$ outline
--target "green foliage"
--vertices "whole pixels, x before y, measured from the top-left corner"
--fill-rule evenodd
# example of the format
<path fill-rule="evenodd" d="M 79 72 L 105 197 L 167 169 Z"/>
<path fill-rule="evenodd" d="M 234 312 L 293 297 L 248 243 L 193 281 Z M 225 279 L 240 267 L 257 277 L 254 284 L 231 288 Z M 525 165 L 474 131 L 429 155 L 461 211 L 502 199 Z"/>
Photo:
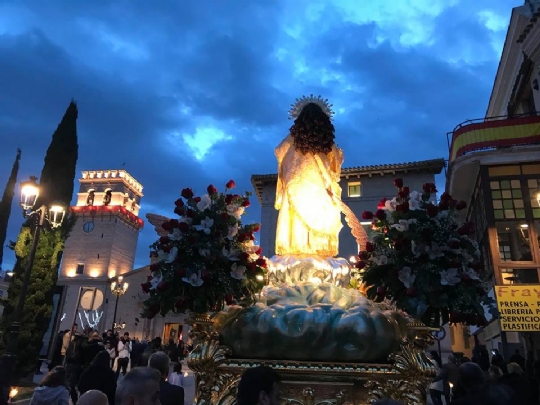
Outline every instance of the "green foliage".
<path fill-rule="evenodd" d="M 0 270 L 2 267 L 4 245 L 6 240 L 8 224 L 16 185 L 19 167 L 19 163 L 21 155 L 21 150 L 18 148 L 14 164 L 13 164 L 10 176 L 3 193 L 2 199 L 0 202 Z"/>

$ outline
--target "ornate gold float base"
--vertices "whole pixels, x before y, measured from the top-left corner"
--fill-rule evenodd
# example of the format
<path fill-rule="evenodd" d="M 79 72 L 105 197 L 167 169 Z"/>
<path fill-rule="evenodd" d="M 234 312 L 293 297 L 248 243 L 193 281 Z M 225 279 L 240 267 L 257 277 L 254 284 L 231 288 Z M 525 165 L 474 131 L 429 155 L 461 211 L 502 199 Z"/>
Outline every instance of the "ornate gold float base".
<path fill-rule="evenodd" d="M 330 405 L 367 404 L 383 398 L 390 398 L 407 405 L 425 403 L 427 386 L 435 374 L 435 369 L 423 350 L 432 343 L 429 329 L 422 325 L 411 324 L 411 337 L 404 339 L 401 345 L 401 351 L 392 355 L 390 364 L 339 363 L 267 360 L 231 359 L 229 348 L 220 344 L 219 335 L 211 331 L 211 323 L 207 322 L 199 325 L 192 331 L 192 337 L 198 344 L 188 358 L 188 366 L 196 374 L 196 390 L 195 405 L 236 405 L 237 384 L 242 374 L 246 369 L 262 365 L 272 366 L 281 376 L 282 404 L 299 405 Z"/>

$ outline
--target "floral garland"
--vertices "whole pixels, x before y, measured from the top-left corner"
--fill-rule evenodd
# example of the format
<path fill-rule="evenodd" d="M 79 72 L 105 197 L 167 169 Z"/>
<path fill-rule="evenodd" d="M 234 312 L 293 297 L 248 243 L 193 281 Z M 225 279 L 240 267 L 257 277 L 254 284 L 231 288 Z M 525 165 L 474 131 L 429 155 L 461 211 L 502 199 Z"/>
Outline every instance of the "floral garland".
<path fill-rule="evenodd" d="M 474 233 L 474 225 L 469 222 L 462 224 L 458 223 L 458 212 L 466 208 L 465 201 L 456 201 L 447 193 L 443 193 L 438 204 L 435 200 L 436 189 L 434 183 L 423 184 L 423 192 L 410 191 L 408 187 L 404 187 L 402 179 L 396 179 L 394 183 L 398 190 L 398 196 L 390 200 L 384 198 L 379 204 L 376 212 L 365 211 L 362 216 L 364 220 L 373 220 L 372 225 L 375 235 L 372 241 L 367 243 L 365 250 L 360 252 L 356 266 L 365 286 L 368 297 L 377 301 L 389 299 L 395 302 L 397 307 L 431 326 L 439 326 L 448 322 L 482 326 L 486 323 L 484 307 L 493 305 L 493 300 L 487 295 L 489 287 L 477 243 L 469 237 Z"/>
<path fill-rule="evenodd" d="M 169 311 L 180 312 L 190 310 L 199 313 L 221 310 L 226 305 L 248 305 L 253 303 L 255 294 L 262 289 L 267 272 L 265 259 L 261 255 L 261 248 L 255 244 L 255 233 L 259 231 L 260 224 L 243 225 L 241 220 L 246 208 L 250 206 L 249 193 L 242 195 L 228 193 L 236 185 L 231 179 L 226 185 L 225 193 L 221 193 L 212 185 L 207 186 L 207 194 L 197 198 L 191 188 L 182 189 L 181 196 L 175 203 L 175 213 L 180 217 L 166 222 L 161 226 L 170 234 L 162 237 L 151 246 L 151 256 L 157 257 L 157 261 L 150 266 L 151 274 L 146 282 L 141 285 L 143 292 L 149 295 L 144 303 L 142 317 L 153 318 L 158 312 L 165 316 Z"/>

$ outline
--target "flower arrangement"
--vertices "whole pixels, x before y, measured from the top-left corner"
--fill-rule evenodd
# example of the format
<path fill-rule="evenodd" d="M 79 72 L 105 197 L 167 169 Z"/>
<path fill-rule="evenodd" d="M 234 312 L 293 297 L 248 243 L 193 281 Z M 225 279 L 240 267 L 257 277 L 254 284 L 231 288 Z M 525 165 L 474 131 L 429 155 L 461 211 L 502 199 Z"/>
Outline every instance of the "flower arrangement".
<path fill-rule="evenodd" d="M 431 183 L 423 184 L 423 192 L 411 191 L 403 185 L 403 179 L 396 179 L 394 183 L 398 190 L 398 196 L 390 200 L 382 199 L 376 212 L 365 211 L 362 215 L 364 220 L 371 220 L 375 236 L 360 253 L 356 266 L 363 280 L 369 298 L 378 301 L 389 299 L 395 302 L 397 307 L 430 326 L 438 326 L 447 322 L 474 325 L 485 325 L 484 306 L 491 306 L 493 301 L 487 294 L 489 288 L 476 241 L 469 237 L 475 232 L 471 222 L 460 224 L 458 220 L 458 212 L 466 208 L 465 201 L 456 201 L 447 193 L 443 193 L 438 204 L 435 200 L 436 187 Z"/>
<path fill-rule="evenodd" d="M 176 200 L 174 211 L 178 218 L 167 221 L 161 226 L 170 234 L 162 237 L 151 246 L 151 255 L 158 258 L 150 267 L 151 274 L 146 282 L 141 285 L 142 289 L 148 296 L 144 303 L 142 316 L 152 318 L 159 313 L 165 316 L 169 311 L 180 312 L 188 310 L 198 313 L 221 310 L 226 305 L 248 305 L 253 303 L 255 294 L 262 289 L 267 272 L 265 259 L 261 255 L 261 248 L 255 244 L 255 234 L 260 228 L 259 224 L 242 225 L 241 218 L 249 204 L 250 192 L 243 195 L 229 193 L 235 186 L 234 180 L 230 180 L 226 185 L 225 193 L 221 193 L 212 185 L 207 186 L 207 194 L 197 197 L 191 188 L 182 189 L 181 198 Z"/>

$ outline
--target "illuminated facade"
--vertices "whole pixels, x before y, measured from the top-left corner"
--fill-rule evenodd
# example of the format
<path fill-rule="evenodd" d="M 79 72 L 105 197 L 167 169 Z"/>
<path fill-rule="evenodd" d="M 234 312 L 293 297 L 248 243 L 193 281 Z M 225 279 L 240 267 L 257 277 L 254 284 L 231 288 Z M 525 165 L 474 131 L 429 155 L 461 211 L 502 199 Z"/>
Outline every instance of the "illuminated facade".
<path fill-rule="evenodd" d="M 505 43 L 485 119 L 465 122 L 449 134 L 449 163 L 447 183 L 447 190 L 456 198 L 470 202 L 467 218 L 475 222 L 477 239 L 482 249 L 487 271 L 493 275 L 495 285 L 540 284 L 540 254 L 539 250 L 540 220 L 540 117 L 536 112 L 540 103 L 539 79 L 540 59 L 540 24 L 536 22 L 540 14 L 539 1 L 526 1 L 525 5 L 513 9 Z M 523 333 L 501 331 L 498 312 L 494 311 L 490 324 L 485 328 L 474 331 L 475 339 L 489 348 L 498 348 L 508 360 L 515 348 L 521 350 L 523 355 L 531 349 L 539 359 L 540 336 L 537 332 Z"/>

